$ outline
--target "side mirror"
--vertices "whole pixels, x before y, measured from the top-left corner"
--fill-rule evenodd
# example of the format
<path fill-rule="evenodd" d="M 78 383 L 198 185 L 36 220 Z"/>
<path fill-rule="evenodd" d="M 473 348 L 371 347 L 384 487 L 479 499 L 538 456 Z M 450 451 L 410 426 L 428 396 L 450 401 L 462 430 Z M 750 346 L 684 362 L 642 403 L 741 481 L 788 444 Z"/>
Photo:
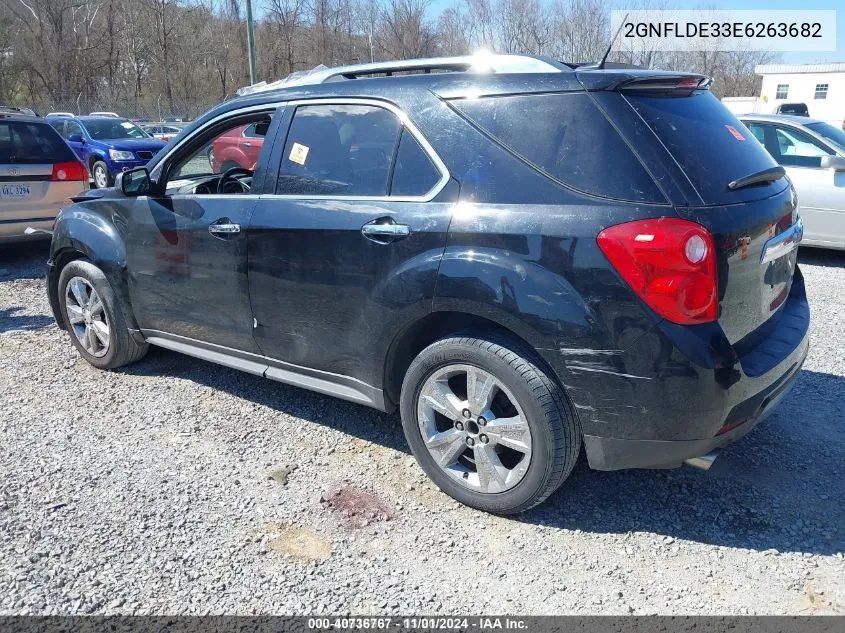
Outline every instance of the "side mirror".
<path fill-rule="evenodd" d="M 148 193 L 150 189 L 150 178 L 147 169 L 143 167 L 139 167 L 122 172 L 117 175 L 115 186 L 127 197 L 136 197 Z"/>
<path fill-rule="evenodd" d="M 828 155 L 822 157 L 820 165 L 822 169 L 831 169 L 838 172 L 841 171 L 845 171 L 845 158 L 838 156 Z"/>
<path fill-rule="evenodd" d="M 77 133 L 75 134 L 71 134 L 68 138 L 69 141 L 79 143 L 83 143 L 85 142 L 83 136 Z"/>
<path fill-rule="evenodd" d="M 268 121 L 261 121 L 256 124 L 255 129 L 255 134 L 258 136 L 266 136 L 269 129 L 270 123 L 269 119 Z"/>

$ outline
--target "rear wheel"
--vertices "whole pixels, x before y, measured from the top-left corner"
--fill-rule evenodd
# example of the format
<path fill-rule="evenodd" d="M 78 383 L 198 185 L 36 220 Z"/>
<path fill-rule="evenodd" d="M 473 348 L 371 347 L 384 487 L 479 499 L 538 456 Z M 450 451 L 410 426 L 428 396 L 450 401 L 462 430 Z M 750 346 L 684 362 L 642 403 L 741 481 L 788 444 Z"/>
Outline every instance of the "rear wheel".
<path fill-rule="evenodd" d="M 69 263 L 62 271 L 59 278 L 58 296 L 71 341 L 86 361 L 100 369 L 113 369 L 137 361 L 146 354 L 148 346 L 136 342 L 129 333 L 128 326 L 122 307 L 104 273 L 90 262 L 83 260 L 76 260 Z"/>
<path fill-rule="evenodd" d="M 539 361 L 516 341 L 485 335 L 443 338 L 423 350 L 412 363 L 403 382 L 401 401 L 402 422 L 406 437 L 421 467 L 443 491 L 462 503 L 489 512 L 509 514 L 525 511 L 545 500 L 567 477 L 576 463 L 581 443 L 581 435 L 572 409 L 559 385 L 549 377 Z"/>
<path fill-rule="evenodd" d="M 93 182 L 96 188 L 106 188 L 111 185 L 111 179 L 109 175 L 107 166 L 105 162 L 97 160 L 92 163 L 91 170 Z"/>

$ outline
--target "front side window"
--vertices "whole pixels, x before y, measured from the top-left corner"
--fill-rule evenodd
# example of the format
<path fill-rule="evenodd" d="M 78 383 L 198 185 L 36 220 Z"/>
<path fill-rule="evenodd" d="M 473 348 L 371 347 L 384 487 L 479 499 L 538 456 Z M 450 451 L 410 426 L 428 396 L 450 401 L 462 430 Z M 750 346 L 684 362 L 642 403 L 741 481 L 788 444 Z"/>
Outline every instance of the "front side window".
<path fill-rule="evenodd" d="M 260 155 L 271 117 L 268 113 L 259 114 L 260 119 L 250 123 L 239 122 L 216 128 L 206 141 L 186 157 L 179 160 L 178 166 L 171 172 L 170 180 L 217 174 L 222 174 L 230 169 L 239 168 L 254 171 Z M 244 136 L 245 129 L 252 129 L 252 136 Z"/>
<path fill-rule="evenodd" d="M 80 124 L 74 121 L 67 121 L 65 128 L 65 138 L 70 138 L 70 136 L 75 134 L 83 137 L 83 130 Z"/>
<path fill-rule="evenodd" d="M 835 154 L 809 135 L 794 128 L 768 124 L 748 123 L 749 127 L 757 138 L 761 138 L 764 145 L 768 151 L 779 164 L 784 166 L 818 168 L 821 166 L 821 157 Z"/>
<path fill-rule="evenodd" d="M 288 133 L 276 186 L 276 194 L 307 195 L 386 196 L 392 168 L 402 125 L 398 118 L 388 110 L 377 106 L 341 104 L 300 105 L 295 112 Z"/>
<path fill-rule="evenodd" d="M 815 90 L 814 99 L 819 100 L 826 99 L 828 90 L 828 83 L 822 84 L 816 84 Z"/>
<path fill-rule="evenodd" d="M 788 94 L 789 84 L 777 84 L 776 96 L 775 98 L 779 100 L 788 98 Z"/>

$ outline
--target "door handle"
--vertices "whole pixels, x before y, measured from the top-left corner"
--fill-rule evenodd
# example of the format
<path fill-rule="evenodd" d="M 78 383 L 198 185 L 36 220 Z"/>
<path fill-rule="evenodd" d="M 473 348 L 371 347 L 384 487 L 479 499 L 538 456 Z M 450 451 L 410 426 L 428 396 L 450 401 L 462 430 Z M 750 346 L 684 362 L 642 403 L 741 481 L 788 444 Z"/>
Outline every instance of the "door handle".
<path fill-rule="evenodd" d="M 226 217 L 210 225 L 208 229 L 210 234 L 217 236 L 225 236 L 240 233 L 241 228 L 239 224 L 230 222 Z"/>
<path fill-rule="evenodd" d="M 378 243 L 389 243 L 403 239 L 410 235 L 410 229 L 408 225 L 402 224 L 397 224 L 389 219 L 378 219 L 364 225 L 361 230 L 364 237 Z"/>
<path fill-rule="evenodd" d="M 251 147 L 252 145 L 252 143 L 250 142 L 245 142 L 244 145 L 246 147 Z"/>

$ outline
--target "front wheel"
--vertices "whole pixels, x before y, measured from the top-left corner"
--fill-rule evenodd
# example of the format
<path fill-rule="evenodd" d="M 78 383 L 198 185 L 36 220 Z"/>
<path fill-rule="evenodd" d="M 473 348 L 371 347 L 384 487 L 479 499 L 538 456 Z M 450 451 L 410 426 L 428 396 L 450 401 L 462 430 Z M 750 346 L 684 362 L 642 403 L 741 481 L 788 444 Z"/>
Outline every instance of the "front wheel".
<path fill-rule="evenodd" d="M 97 159 L 92 165 L 92 178 L 96 188 L 106 188 L 111 185 L 111 180 L 106 163 Z"/>
<path fill-rule="evenodd" d="M 404 379 L 401 396 L 402 423 L 407 440 L 421 467 L 443 491 L 464 504 L 492 513 L 509 514 L 522 512 L 542 502 L 561 485 L 575 465 L 581 447 L 581 434 L 573 411 L 562 389 L 546 372 L 530 350 L 525 350 L 517 341 L 486 334 L 441 339 L 424 349 L 412 363 Z"/>
<path fill-rule="evenodd" d="M 137 361 L 146 354 L 148 346 L 144 343 L 139 344 L 130 335 L 124 311 L 104 273 L 96 266 L 86 260 L 75 260 L 66 265 L 59 277 L 58 293 L 60 305 L 71 340 L 84 359 L 92 365 L 101 369 L 113 369 Z"/>

